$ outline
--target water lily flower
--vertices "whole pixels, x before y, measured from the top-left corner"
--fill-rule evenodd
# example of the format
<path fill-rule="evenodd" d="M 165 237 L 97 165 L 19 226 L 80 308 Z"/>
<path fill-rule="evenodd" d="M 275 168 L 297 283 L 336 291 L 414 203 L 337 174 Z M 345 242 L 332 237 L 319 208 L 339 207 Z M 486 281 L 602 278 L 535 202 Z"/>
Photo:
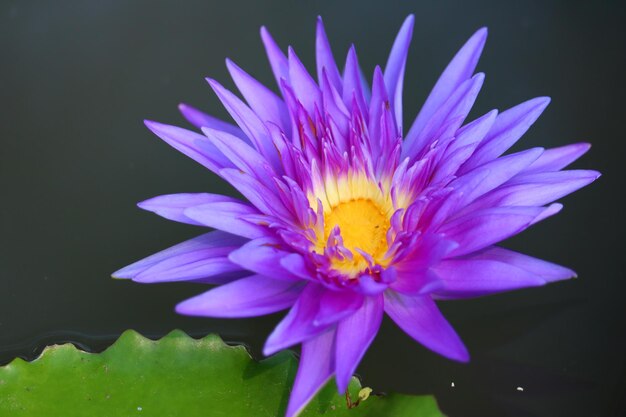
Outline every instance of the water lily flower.
<path fill-rule="evenodd" d="M 384 313 L 417 342 L 445 357 L 464 362 L 470 359 L 466 347 L 436 306 L 435 300 L 467 298 L 540 285 L 576 276 L 573 270 L 500 247 L 496 244 L 559 212 L 562 207 L 556 200 L 594 181 L 600 174 L 589 170 L 561 170 L 589 150 L 589 144 L 581 143 L 550 149 L 536 148 L 505 154 L 536 120 L 549 103 L 549 97 L 534 98 L 502 112 L 494 110 L 467 123 L 466 119 L 483 83 L 484 73 L 473 74 L 487 37 L 487 29 L 480 29 L 467 41 L 445 69 L 410 127 L 403 127 L 403 78 L 414 18 L 409 15 L 397 35 L 384 69 L 376 66 L 370 85 L 359 65 L 356 50 L 351 46 L 341 72 L 334 58 L 321 19 L 317 21 L 315 78 L 290 47 L 286 56 L 265 28 L 260 32 L 278 87 L 278 95 L 228 59 L 225 63 L 243 99 L 212 78 L 207 81 L 236 124 L 224 122 L 183 103 L 179 110 L 201 133 L 148 120 L 145 125 L 158 136 L 232 185 L 246 200 L 208 193 L 164 195 L 139 203 L 139 207 L 174 221 L 216 229 L 121 269 L 113 275 L 143 283 L 186 281 L 220 285 L 177 305 L 176 311 L 186 315 L 233 318 L 256 316 L 289 310 L 268 338 L 263 350 L 266 355 L 302 343 L 299 368 L 286 413 L 288 417 L 297 415 L 321 386 L 334 376 L 340 392 L 344 392 L 358 364 L 377 333 Z"/>

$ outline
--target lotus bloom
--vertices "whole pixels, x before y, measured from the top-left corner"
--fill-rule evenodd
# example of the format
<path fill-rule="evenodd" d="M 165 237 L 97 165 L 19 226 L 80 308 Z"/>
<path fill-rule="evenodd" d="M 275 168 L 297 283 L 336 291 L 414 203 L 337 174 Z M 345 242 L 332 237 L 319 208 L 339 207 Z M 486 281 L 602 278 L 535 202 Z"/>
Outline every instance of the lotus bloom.
<path fill-rule="evenodd" d="M 228 123 L 181 104 L 180 111 L 203 134 L 149 120 L 145 125 L 158 136 L 232 185 L 246 200 L 208 193 L 163 195 L 143 202 L 138 206 L 174 221 L 216 229 L 121 269 L 113 275 L 143 283 L 187 281 L 221 285 L 178 305 L 176 311 L 187 315 L 230 318 L 251 317 L 289 310 L 268 338 L 263 350 L 266 355 L 302 343 L 301 359 L 286 415 L 296 416 L 324 383 L 334 376 L 340 393 L 345 391 L 356 366 L 375 337 L 385 312 L 401 329 L 424 346 L 448 358 L 464 362 L 470 358 L 460 338 L 439 311 L 434 300 L 467 298 L 540 285 L 576 276 L 570 269 L 493 245 L 559 212 L 563 205 L 552 202 L 592 182 L 600 174 L 586 170 L 561 170 L 590 149 L 584 142 L 552 149 L 535 148 L 503 155 L 522 136 L 548 105 L 548 97 L 534 98 L 500 113 L 494 110 L 467 123 L 466 118 L 484 81 L 483 73 L 473 74 L 487 36 L 486 28 L 478 30 L 451 60 L 408 130 L 403 127 L 403 78 L 414 19 L 409 15 L 399 31 L 384 69 L 376 67 L 370 84 L 362 74 L 354 46 L 349 50 L 342 73 L 333 57 L 321 19 L 317 23 L 316 48 L 316 78 L 310 74 L 291 47 L 286 56 L 264 27 L 260 33 L 278 86 L 279 96 L 229 60 L 225 62 L 243 100 L 211 78 L 208 82 L 237 125 Z"/>

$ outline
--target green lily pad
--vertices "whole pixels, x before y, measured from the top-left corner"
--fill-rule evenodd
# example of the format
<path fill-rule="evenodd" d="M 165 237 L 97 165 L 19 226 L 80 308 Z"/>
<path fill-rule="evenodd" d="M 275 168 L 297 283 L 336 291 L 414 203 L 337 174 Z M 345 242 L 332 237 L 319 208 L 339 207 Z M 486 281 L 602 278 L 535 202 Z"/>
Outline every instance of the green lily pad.
<path fill-rule="evenodd" d="M 297 360 L 293 352 L 285 351 L 259 362 L 253 360 L 243 346 L 228 346 L 215 334 L 196 340 L 179 331 L 175 331 L 157 341 L 150 340 L 133 331 L 126 331 L 111 347 L 99 354 L 83 352 L 70 344 L 56 345 L 46 348 L 38 359 L 28 362 L 18 358 L 0 369 L 0 415 L 16 417 L 125 417 L 129 416 L 158 417 L 283 417 L 292 383 L 297 369 Z M 349 390 L 353 401 L 365 397 L 356 407 L 348 408 L 345 397 L 337 394 L 333 381 L 329 382 L 303 412 L 302 417 L 324 416 L 333 417 L 380 417 L 384 416 L 405 417 L 442 417 L 433 396 L 411 396 L 395 394 L 385 396 L 365 395 L 358 380 L 353 378 Z"/>

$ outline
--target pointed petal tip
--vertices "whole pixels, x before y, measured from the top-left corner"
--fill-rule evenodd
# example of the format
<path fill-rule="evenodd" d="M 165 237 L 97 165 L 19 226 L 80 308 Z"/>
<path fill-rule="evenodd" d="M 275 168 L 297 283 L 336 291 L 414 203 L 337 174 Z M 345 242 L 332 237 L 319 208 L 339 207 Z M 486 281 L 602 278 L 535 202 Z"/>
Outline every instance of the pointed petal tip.
<path fill-rule="evenodd" d="M 480 39 L 483 44 L 486 40 L 488 36 L 488 28 L 485 26 L 484 26 L 480 28 L 471 36 Z"/>
<path fill-rule="evenodd" d="M 181 302 L 176 305 L 174 309 L 177 314 L 192 316 L 200 315 L 199 312 L 188 302 L 193 299 L 189 299 Z"/>
<path fill-rule="evenodd" d="M 212 87 L 217 84 L 219 85 L 219 82 L 217 81 L 213 78 L 209 77 L 205 77 L 205 79 L 211 86 Z"/>
<path fill-rule="evenodd" d="M 277 346 L 273 343 L 272 342 L 269 337 L 268 337 L 262 349 L 262 354 L 267 357 L 272 355 L 283 349 L 283 347 L 279 346 Z"/>
<path fill-rule="evenodd" d="M 450 358 L 456 361 L 463 363 L 468 363 L 470 360 L 470 356 L 469 352 L 465 346 L 463 344 L 463 350 L 460 351 L 455 353 L 455 356 L 450 356 Z"/>
<path fill-rule="evenodd" d="M 145 126 L 152 131 L 153 131 L 161 126 L 163 124 L 152 120 L 146 119 L 143 120 Z"/>
<path fill-rule="evenodd" d="M 541 108 L 542 112 L 550 103 L 552 99 L 548 96 L 540 96 L 530 100 L 531 102 L 535 102 L 536 106 L 536 107 Z"/>
<path fill-rule="evenodd" d="M 131 277 L 126 272 L 127 267 L 124 267 L 112 273 L 111 276 L 112 279 L 119 279 L 117 280 L 126 279 L 130 279 Z"/>
<path fill-rule="evenodd" d="M 481 83 L 484 81 L 485 77 L 485 73 L 481 72 L 477 72 L 479 73 L 474 74 L 472 78 L 473 81 Z"/>

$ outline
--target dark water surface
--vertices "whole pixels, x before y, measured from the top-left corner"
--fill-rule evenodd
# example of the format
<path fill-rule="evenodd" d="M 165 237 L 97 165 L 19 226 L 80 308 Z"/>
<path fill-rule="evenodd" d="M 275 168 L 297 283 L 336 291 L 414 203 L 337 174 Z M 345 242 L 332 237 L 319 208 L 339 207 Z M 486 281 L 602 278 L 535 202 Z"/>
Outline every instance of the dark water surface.
<path fill-rule="evenodd" d="M 599 169 L 605 175 L 592 186 L 564 199 L 564 212 L 507 243 L 508 247 L 572 267 L 580 274 L 578 280 L 481 299 L 441 303 L 442 309 L 468 345 L 473 359 L 468 365 L 457 364 L 426 351 L 387 321 L 358 370 L 367 384 L 378 390 L 437 394 L 443 409 L 452 417 L 529 416 L 598 417 L 626 415 L 624 225 L 625 88 L 626 18 L 623 2 L 544 1 L 540 2 L 464 1 L 231 0 L 227 1 L 49 1 L 5 0 L 0 3 L 0 87 L 2 102 L 0 121 L 0 363 L 17 355 L 31 358 L 47 343 L 71 340 L 98 351 L 128 327 L 156 337 L 178 327 L 196 336 L 218 331 L 226 340 L 246 342 L 258 356 L 264 338 L 279 319 L 278 315 L 252 320 L 214 320 L 176 316 L 171 309 L 177 302 L 205 289 L 199 285 L 181 284 L 148 286 L 109 279 L 112 270 L 202 232 L 199 228 L 169 222 L 135 208 L 135 202 L 160 194 L 179 192 L 231 192 L 226 185 L 197 164 L 163 144 L 142 126 L 142 118 L 182 124 L 175 105 L 184 100 L 220 117 L 227 117 L 202 77 L 210 75 L 232 87 L 222 60 L 227 56 L 272 87 L 274 83 L 257 35 L 259 26 L 266 23 L 283 47 L 292 44 L 312 69 L 315 15 L 323 15 L 336 55 L 343 55 L 353 40 L 366 71 L 383 62 L 398 27 L 408 13 L 416 13 L 416 28 L 405 81 L 405 114 L 412 116 L 457 48 L 480 26 L 489 26 L 490 36 L 479 69 L 488 75 L 473 117 L 494 108 L 504 109 L 536 95 L 551 95 L 553 102 L 519 146 L 557 146 L 582 140 L 593 142 L 593 148 L 575 167 Z"/>

